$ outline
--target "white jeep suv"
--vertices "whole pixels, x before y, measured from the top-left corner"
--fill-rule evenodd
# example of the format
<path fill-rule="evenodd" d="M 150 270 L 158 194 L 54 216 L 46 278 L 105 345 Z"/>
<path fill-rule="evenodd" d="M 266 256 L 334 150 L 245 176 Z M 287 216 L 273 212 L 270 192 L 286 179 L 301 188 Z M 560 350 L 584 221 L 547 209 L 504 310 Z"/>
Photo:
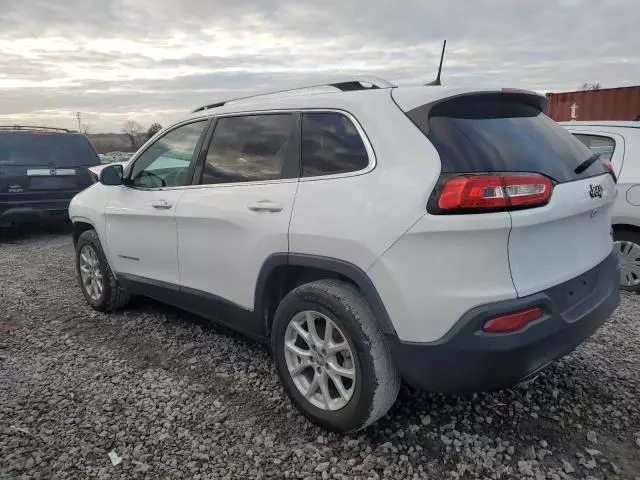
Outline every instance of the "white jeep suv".
<path fill-rule="evenodd" d="M 97 310 L 112 311 L 124 306 L 131 294 L 156 298 L 269 342 L 283 388 L 300 411 L 322 427 L 343 432 L 364 428 L 383 416 L 395 401 L 401 380 L 431 391 L 458 392 L 503 388 L 532 378 L 546 365 L 574 349 L 608 318 L 619 302 L 618 265 L 610 233 L 611 212 L 616 190 L 611 172 L 586 147 L 544 114 L 545 97 L 519 90 L 458 90 L 429 86 L 398 88 L 378 78 L 365 78 L 215 103 L 198 109 L 182 121 L 158 133 L 126 164 L 94 168 L 100 181 L 74 198 L 70 207 L 80 283 L 88 303 Z"/>

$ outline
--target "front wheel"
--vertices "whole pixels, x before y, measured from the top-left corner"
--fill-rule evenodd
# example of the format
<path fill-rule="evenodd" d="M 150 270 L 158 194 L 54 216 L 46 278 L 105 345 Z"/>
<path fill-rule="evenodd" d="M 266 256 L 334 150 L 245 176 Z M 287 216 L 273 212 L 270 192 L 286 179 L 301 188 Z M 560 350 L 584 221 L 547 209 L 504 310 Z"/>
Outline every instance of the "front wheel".
<path fill-rule="evenodd" d="M 620 286 L 623 290 L 640 293 L 640 233 L 624 230 L 614 231 L 614 247 L 618 254 L 620 263 Z"/>
<path fill-rule="evenodd" d="M 130 297 L 128 293 L 121 287 L 111 271 L 101 246 L 98 236 L 94 230 L 84 231 L 79 237 L 76 246 L 76 266 L 78 279 L 87 303 L 98 311 L 114 311 L 126 305 Z"/>
<path fill-rule="evenodd" d="M 383 416 L 394 403 L 400 387 L 400 377 L 392 361 L 388 347 L 367 303 L 358 291 L 350 284 L 334 280 L 320 280 L 297 287 L 283 299 L 276 311 L 272 333 L 272 347 L 279 377 L 286 392 L 298 410 L 315 423 L 331 431 L 348 432 L 365 428 Z"/>

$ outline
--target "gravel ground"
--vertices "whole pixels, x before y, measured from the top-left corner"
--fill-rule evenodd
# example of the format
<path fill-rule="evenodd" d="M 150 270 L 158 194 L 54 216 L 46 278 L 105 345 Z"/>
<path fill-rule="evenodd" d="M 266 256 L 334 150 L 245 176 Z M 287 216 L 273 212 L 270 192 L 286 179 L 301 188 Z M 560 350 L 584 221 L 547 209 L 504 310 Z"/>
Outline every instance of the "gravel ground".
<path fill-rule="evenodd" d="M 448 479 L 475 478 L 595 479 L 614 478 L 640 479 L 640 297 L 626 294 L 612 320 L 576 352 L 549 368 L 534 384 L 502 392 L 461 397 L 428 394 L 403 387 L 395 407 L 378 424 L 356 435 L 346 436 L 326 433 L 303 419 L 284 396 L 265 347 L 175 309 L 147 300 L 137 300 L 125 311 L 111 316 L 94 312 L 86 304 L 75 281 L 72 244 L 68 234 L 33 232 L 0 243 L 0 478 L 207 478 L 415 478 Z M 114 467 L 107 454 L 113 450 L 122 460 Z"/>

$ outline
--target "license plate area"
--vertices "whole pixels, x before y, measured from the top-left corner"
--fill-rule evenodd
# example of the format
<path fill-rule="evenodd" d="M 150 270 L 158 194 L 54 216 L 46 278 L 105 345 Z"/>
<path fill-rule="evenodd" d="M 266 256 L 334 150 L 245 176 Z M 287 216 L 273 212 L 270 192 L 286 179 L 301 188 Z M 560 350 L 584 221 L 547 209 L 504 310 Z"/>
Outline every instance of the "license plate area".
<path fill-rule="evenodd" d="M 57 168 L 37 168 L 27 170 L 27 174 L 30 180 L 30 190 L 46 190 L 69 189 L 75 188 L 76 182 L 76 173 L 75 169 Z"/>
<path fill-rule="evenodd" d="M 556 308 L 561 312 L 565 312 L 571 309 L 575 306 L 580 303 L 587 297 L 591 295 L 594 290 L 598 285 L 599 270 L 597 267 L 589 271 L 552 289 L 550 292 Z"/>
<path fill-rule="evenodd" d="M 30 182 L 30 188 L 33 190 L 47 190 L 58 189 L 75 188 L 75 177 L 40 176 L 38 177 L 31 177 Z"/>

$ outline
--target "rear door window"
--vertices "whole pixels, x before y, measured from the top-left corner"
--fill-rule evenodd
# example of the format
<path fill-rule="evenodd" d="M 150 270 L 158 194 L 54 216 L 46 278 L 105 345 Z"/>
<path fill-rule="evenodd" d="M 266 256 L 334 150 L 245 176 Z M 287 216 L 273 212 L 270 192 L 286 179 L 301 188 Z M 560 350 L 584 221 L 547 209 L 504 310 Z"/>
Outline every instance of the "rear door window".
<path fill-rule="evenodd" d="M 218 119 L 216 125 L 203 169 L 202 184 L 216 184 L 274 180 L 290 177 L 286 173 L 287 160 L 290 154 L 291 139 L 294 128 L 294 114 L 285 114 L 269 114 L 228 117 Z"/>
<path fill-rule="evenodd" d="M 47 132 L 36 132 L 27 131 L 23 132 L 0 132 L 0 166 L 8 165 L 13 166 L 44 166 L 67 167 L 91 166 L 100 164 L 98 156 L 90 142 L 85 136 L 78 134 L 71 134 Z"/>
<path fill-rule="evenodd" d="M 615 150 L 615 142 L 613 138 L 599 135 L 577 134 L 573 135 L 594 153 L 599 154 L 601 159 L 611 161 Z"/>
<path fill-rule="evenodd" d="M 440 155 L 443 173 L 514 172 L 531 172 L 543 174 L 558 182 L 566 182 L 606 173 L 606 168 L 602 161 L 595 161 L 587 168 L 582 168 L 594 154 L 562 127 L 548 117 L 537 107 L 525 101 L 518 95 L 483 94 L 462 97 L 439 103 L 432 107 L 424 106 L 411 111 L 407 114 L 428 137 Z"/>
<path fill-rule="evenodd" d="M 351 120 L 343 114 L 331 112 L 312 112 L 303 114 L 302 125 L 302 177 L 309 177 L 345 173 L 361 170 L 367 167 L 369 163 L 369 157 L 362 139 L 357 129 Z"/>

